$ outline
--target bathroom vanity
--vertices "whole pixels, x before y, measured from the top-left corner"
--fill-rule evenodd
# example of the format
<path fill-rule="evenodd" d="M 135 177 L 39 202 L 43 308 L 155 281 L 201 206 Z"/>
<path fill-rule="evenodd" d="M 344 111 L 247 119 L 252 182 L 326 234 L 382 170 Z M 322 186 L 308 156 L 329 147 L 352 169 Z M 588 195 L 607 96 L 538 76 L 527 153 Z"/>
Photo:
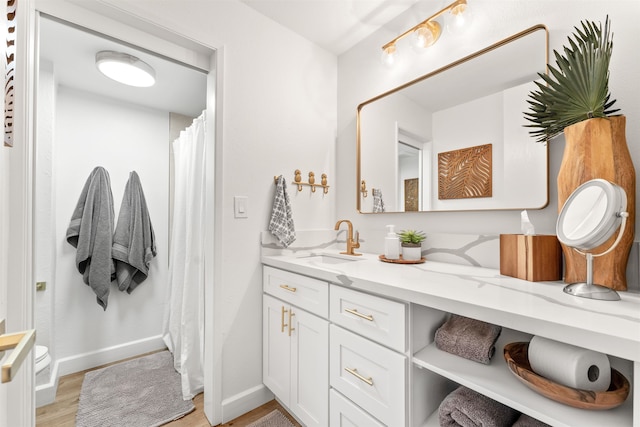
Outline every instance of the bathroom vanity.
<path fill-rule="evenodd" d="M 460 384 L 553 426 L 640 426 L 640 389 L 634 382 L 634 371 L 640 370 L 640 294 L 622 293 L 620 302 L 600 301 L 577 298 L 562 292 L 562 282 L 529 282 L 501 275 L 493 269 L 428 261 L 422 264 L 404 265 L 380 262 L 376 253 L 356 257 L 341 255 L 335 250 L 321 253 L 299 252 L 272 255 L 263 253 L 264 313 L 263 375 L 265 384 L 288 409 L 307 426 L 404 426 L 417 427 L 438 426 L 438 408 L 443 399 Z M 529 340 L 534 334 L 608 354 L 613 367 L 622 373 L 631 383 L 631 393 L 622 406 L 605 411 L 577 409 L 551 400 L 529 389 L 510 372 L 503 357 L 503 346 L 508 343 Z M 435 332 L 450 312 L 502 326 L 503 330 L 490 365 L 484 365 L 438 350 L 433 343 Z"/>

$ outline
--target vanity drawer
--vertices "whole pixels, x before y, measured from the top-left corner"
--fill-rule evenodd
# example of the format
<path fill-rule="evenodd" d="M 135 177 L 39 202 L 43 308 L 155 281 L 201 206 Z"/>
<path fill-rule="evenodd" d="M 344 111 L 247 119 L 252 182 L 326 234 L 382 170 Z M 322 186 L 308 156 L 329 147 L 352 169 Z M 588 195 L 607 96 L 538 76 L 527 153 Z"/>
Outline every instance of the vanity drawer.
<path fill-rule="evenodd" d="M 330 427 L 384 427 L 384 425 L 379 422 L 374 418 L 359 407 L 347 399 L 339 393 L 332 389 L 330 392 Z"/>
<path fill-rule="evenodd" d="M 263 266 L 263 291 L 282 300 L 283 300 L 324 318 L 328 318 L 328 292 L 329 286 L 327 282 L 266 266 Z"/>
<path fill-rule="evenodd" d="M 406 304 L 397 302 L 334 285 L 330 291 L 330 320 L 334 323 L 401 352 L 406 352 Z"/>
<path fill-rule="evenodd" d="M 406 357 L 382 346 L 359 336 L 335 325 L 330 325 L 330 383 L 332 387 L 375 417 L 385 425 L 397 427 L 405 426 Z"/>

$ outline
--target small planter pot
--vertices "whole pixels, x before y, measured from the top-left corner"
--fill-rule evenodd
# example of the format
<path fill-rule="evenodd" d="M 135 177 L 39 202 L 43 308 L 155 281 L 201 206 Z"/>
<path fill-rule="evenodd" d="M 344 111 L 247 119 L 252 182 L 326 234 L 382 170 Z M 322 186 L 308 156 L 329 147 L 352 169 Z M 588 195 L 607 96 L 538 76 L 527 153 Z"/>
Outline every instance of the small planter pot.
<path fill-rule="evenodd" d="M 421 244 L 417 244 L 403 243 L 402 246 L 402 256 L 403 260 L 412 261 L 420 260 L 422 258 L 421 251 Z"/>

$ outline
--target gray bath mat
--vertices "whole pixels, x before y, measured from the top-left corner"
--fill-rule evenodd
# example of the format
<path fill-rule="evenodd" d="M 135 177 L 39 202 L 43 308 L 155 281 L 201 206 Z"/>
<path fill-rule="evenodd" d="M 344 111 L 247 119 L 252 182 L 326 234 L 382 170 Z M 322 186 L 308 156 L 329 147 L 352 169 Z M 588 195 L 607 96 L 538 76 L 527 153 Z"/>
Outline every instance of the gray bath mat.
<path fill-rule="evenodd" d="M 184 401 L 182 397 L 180 376 L 173 367 L 173 356 L 167 351 L 157 353 L 86 373 L 82 386 L 76 420 L 76 427 L 116 426 L 139 427 L 159 426 L 184 416 L 195 408 L 191 400 Z"/>
<path fill-rule="evenodd" d="M 260 419 L 246 426 L 249 427 L 294 427 L 294 426 L 287 417 L 284 416 L 280 411 L 276 409 Z"/>

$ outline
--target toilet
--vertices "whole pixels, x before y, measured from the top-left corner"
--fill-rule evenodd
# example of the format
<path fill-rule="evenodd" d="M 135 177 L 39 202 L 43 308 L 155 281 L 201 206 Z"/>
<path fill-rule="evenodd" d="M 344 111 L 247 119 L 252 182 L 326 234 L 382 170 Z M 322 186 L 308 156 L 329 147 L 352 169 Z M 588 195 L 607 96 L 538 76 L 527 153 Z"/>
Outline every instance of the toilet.
<path fill-rule="evenodd" d="M 40 345 L 35 345 L 35 371 L 36 375 L 45 369 L 49 366 L 51 362 L 51 358 L 49 354 L 48 347 Z"/>

